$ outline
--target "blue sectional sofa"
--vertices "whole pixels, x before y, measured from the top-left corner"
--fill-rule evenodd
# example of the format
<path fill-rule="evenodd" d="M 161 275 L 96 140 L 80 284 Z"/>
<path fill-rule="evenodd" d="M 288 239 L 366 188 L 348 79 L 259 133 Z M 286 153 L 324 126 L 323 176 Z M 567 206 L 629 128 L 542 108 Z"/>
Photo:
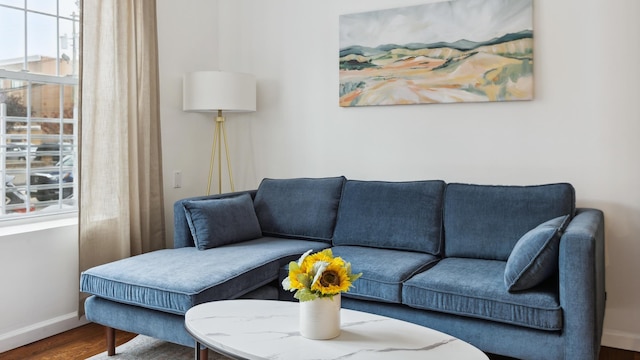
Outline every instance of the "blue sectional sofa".
<path fill-rule="evenodd" d="M 193 347 L 194 343 L 183 327 L 184 313 L 193 306 L 204 302 L 241 297 L 290 300 L 292 295 L 278 286 L 287 273 L 286 265 L 306 251 L 332 247 L 333 253 L 352 263 L 353 271 L 364 273 L 349 293 L 343 294 L 343 307 L 402 319 L 448 333 L 490 353 L 525 359 L 598 359 L 605 304 L 604 263 L 604 218 L 601 210 L 576 208 L 574 187 L 566 183 L 531 186 L 499 186 L 447 183 L 438 180 L 402 182 L 359 181 L 336 178 L 263 179 L 257 190 L 181 200 L 174 205 L 175 225 L 174 248 L 152 252 L 89 269 L 81 274 L 81 290 L 92 295 L 85 302 L 86 318 L 96 323 Z"/>

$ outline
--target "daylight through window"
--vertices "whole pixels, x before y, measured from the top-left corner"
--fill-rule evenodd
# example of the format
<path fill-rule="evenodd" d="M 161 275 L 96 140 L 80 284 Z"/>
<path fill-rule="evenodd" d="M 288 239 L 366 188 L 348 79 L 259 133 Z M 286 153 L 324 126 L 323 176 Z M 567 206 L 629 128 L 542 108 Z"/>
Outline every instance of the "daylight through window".
<path fill-rule="evenodd" d="M 0 186 L 0 191 L 6 200 L 0 207 L 0 220 L 18 218 L 30 215 L 40 215 L 73 211 L 77 211 L 77 118 L 79 46 L 79 0 L 0 0 L 0 33 L 3 39 L 0 51 L 0 169 L 4 180 Z"/>

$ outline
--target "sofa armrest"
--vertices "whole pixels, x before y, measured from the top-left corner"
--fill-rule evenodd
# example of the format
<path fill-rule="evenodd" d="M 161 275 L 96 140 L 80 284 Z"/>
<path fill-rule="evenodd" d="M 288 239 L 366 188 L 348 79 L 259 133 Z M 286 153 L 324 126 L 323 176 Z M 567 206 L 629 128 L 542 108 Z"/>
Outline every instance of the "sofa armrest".
<path fill-rule="evenodd" d="M 194 247 L 195 245 L 185 214 L 183 204 L 185 201 L 204 200 L 227 198 L 247 193 L 249 193 L 253 199 L 255 198 L 256 190 L 250 190 L 248 191 L 242 191 L 238 192 L 195 197 L 187 198 L 179 200 L 174 203 L 174 248 L 189 247 Z"/>
<path fill-rule="evenodd" d="M 571 358 L 582 359 L 597 359 L 601 340 L 605 307 L 604 228 L 604 215 L 599 209 L 577 209 L 576 215 L 568 226 L 560 241 L 559 268 L 559 281 L 560 303 L 562 307 L 564 316 L 564 334 L 566 338 L 565 355 Z"/>

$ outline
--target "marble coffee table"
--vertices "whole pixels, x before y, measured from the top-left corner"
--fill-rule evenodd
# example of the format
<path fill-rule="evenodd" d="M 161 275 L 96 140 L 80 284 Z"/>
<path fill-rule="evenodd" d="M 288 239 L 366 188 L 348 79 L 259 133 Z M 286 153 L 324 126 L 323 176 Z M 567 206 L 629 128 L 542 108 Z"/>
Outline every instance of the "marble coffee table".
<path fill-rule="evenodd" d="M 298 330 L 299 307 L 297 302 L 243 299 L 211 302 L 196 306 L 187 311 L 185 318 L 185 326 L 196 342 L 196 359 L 199 359 L 199 345 L 201 344 L 215 351 L 236 359 L 286 359 L 299 360 L 348 359 L 352 360 L 399 359 L 407 360 L 420 359 L 488 360 L 488 356 L 470 344 L 451 336 L 422 326 L 386 317 L 347 309 L 341 309 L 341 334 L 332 340 L 312 340 L 302 337 Z"/>

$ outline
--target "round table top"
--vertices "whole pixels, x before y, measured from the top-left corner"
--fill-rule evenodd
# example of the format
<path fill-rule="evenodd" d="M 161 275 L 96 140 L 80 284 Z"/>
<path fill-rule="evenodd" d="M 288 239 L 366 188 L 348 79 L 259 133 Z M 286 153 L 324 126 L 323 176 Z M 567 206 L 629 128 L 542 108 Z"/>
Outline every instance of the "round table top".
<path fill-rule="evenodd" d="M 388 317 L 341 308 L 341 332 L 338 337 L 328 340 L 312 340 L 302 337 L 298 331 L 299 307 L 297 302 L 241 299 L 210 302 L 198 305 L 188 310 L 185 316 L 185 328 L 197 341 L 213 350 L 238 359 L 294 359 L 298 360 L 311 359 L 317 360 L 334 359 L 366 360 L 385 359 L 421 360 L 430 359 L 487 360 L 487 356 L 478 349 L 467 343 L 454 337 L 429 328 Z"/>

